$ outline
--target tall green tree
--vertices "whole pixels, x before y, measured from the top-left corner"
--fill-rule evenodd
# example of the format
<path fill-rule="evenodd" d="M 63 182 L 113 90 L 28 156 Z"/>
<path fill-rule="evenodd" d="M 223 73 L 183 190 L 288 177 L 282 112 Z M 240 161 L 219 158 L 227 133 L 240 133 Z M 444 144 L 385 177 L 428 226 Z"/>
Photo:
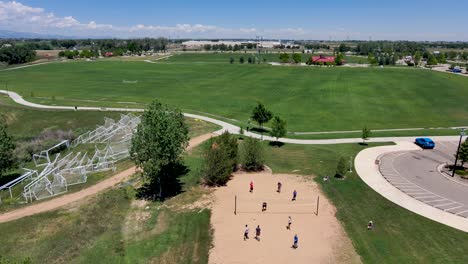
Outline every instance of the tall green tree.
<path fill-rule="evenodd" d="M 337 66 L 343 65 L 343 61 L 344 57 L 342 53 L 338 53 L 335 57 L 335 65 L 339 65 Z"/>
<path fill-rule="evenodd" d="M 258 123 L 261 128 L 265 122 L 266 124 L 272 117 L 272 112 L 267 109 L 266 108 L 261 102 L 258 102 L 256 107 L 253 109 L 252 113 L 251 118 Z"/>
<path fill-rule="evenodd" d="M 202 176 L 205 183 L 211 186 L 218 186 L 226 184 L 232 173 L 236 169 L 238 161 L 238 146 L 236 137 L 232 136 L 227 131 L 217 138 L 212 138 L 209 145 L 205 150 L 202 171 Z"/>
<path fill-rule="evenodd" d="M 417 67 L 420 63 L 421 59 L 421 55 L 420 51 L 416 51 L 414 55 L 414 62 Z"/>
<path fill-rule="evenodd" d="M 431 54 L 430 54 L 427 60 L 427 65 L 437 65 L 438 63 L 438 62 L 435 56 Z"/>
<path fill-rule="evenodd" d="M 286 53 L 281 53 L 279 56 L 279 58 L 280 62 L 284 63 L 288 63 L 289 61 L 289 55 Z"/>
<path fill-rule="evenodd" d="M 244 57 L 241 56 L 239 59 L 239 63 L 242 64 L 244 63 Z"/>
<path fill-rule="evenodd" d="M 302 61 L 302 57 L 300 53 L 294 53 L 292 56 L 293 61 L 296 63 L 300 63 Z"/>
<path fill-rule="evenodd" d="M 13 152 L 15 149 L 15 145 L 12 138 L 7 132 L 7 127 L 6 122 L 2 116 L 0 116 L 0 176 L 5 172 L 10 169 L 14 167 L 15 162 L 15 158 Z"/>
<path fill-rule="evenodd" d="M 371 135 L 371 130 L 367 128 L 369 127 L 365 126 L 362 130 L 362 134 L 361 138 L 363 139 L 363 144 L 365 144 L 365 141 L 368 140 Z"/>
<path fill-rule="evenodd" d="M 131 143 L 131 158 L 142 171 L 143 176 L 151 188 L 149 191 L 153 193 L 153 198 L 163 199 L 170 195 L 170 189 L 175 182 L 173 170 L 177 169 L 182 163 L 181 154 L 188 145 L 188 127 L 185 122 L 184 117 L 180 110 L 161 103 L 157 101 L 153 101 L 145 111 L 141 117 L 141 122 L 138 126 Z"/>
<path fill-rule="evenodd" d="M 260 141 L 249 137 L 247 137 L 242 144 L 241 153 L 241 161 L 244 168 L 248 171 L 258 171 L 262 169 L 265 161 L 264 155 L 264 151 L 263 146 Z"/>
<path fill-rule="evenodd" d="M 468 137 L 461 145 L 458 154 L 458 159 L 460 160 L 462 168 L 464 164 L 468 162 Z M 456 154 L 455 155 L 456 157 Z"/>
<path fill-rule="evenodd" d="M 283 137 L 285 136 L 287 132 L 287 127 L 286 129 L 287 124 L 285 120 L 282 120 L 279 116 L 275 116 L 272 121 L 271 128 L 271 136 L 275 137 L 278 142 L 278 138 Z"/>

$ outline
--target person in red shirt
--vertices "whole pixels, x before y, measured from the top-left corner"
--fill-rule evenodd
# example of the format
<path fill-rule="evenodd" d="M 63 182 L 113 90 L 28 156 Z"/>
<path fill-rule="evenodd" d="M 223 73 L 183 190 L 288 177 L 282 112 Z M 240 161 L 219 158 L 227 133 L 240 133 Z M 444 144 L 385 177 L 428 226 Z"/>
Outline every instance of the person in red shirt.
<path fill-rule="evenodd" d="M 251 181 L 250 184 L 250 193 L 253 193 L 253 187 L 254 189 L 253 181 Z"/>

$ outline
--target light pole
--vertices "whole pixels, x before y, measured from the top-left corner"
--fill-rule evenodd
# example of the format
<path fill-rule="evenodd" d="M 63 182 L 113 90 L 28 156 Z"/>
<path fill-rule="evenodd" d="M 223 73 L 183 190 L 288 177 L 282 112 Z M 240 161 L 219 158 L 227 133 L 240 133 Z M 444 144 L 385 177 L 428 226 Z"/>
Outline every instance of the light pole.
<path fill-rule="evenodd" d="M 455 161 L 453 168 L 452 175 L 450 176 L 454 177 L 455 175 L 456 166 L 458 161 L 458 156 L 459 152 L 462 139 L 462 138 L 465 134 L 464 130 L 466 129 L 462 128 L 461 127 L 460 136 L 459 142 L 456 154 Z"/>

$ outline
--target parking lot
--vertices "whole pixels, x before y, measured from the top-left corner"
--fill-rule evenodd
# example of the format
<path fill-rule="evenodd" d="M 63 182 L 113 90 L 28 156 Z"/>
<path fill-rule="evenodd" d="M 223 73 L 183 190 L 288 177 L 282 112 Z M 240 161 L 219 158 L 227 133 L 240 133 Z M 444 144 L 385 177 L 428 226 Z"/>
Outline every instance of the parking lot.
<path fill-rule="evenodd" d="M 455 181 L 448 176 L 440 173 L 437 169 L 441 164 L 450 163 L 454 163 L 454 155 L 457 148 L 458 142 L 454 141 L 446 141 L 444 142 L 436 142 L 436 147 L 433 149 L 390 153 L 382 157 L 381 156 L 379 169 L 384 177 L 394 186 L 410 196 L 418 200 L 437 208 L 463 217 L 468 218 L 468 181 L 464 182 L 459 182 Z"/>

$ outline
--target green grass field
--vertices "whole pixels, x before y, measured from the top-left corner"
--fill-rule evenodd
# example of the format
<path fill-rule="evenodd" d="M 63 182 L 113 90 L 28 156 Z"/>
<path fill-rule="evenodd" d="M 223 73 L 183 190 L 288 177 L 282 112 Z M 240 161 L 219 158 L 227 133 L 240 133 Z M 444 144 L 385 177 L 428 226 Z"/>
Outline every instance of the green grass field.
<path fill-rule="evenodd" d="M 334 175 L 338 159 L 341 155 L 347 159 L 354 156 L 365 147 L 358 144 L 349 144 L 318 146 L 308 146 L 287 144 L 280 148 L 267 147 L 267 163 L 275 173 L 290 173 L 294 171 L 306 175 L 312 174 L 317 175 L 316 181 L 321 185 L 322 189 L 337 208 L 337 217 L 341 221 L 357 252 L 365 263 L 468 263 L 468 257 L 468 234 L 443 225 L 427 219 L 402 208 L 387 200 L 368 187 L 355 173 L 349 173 L 344 180 L 331 179 L 330 183 L 323 183 L 322 178 L 326 175 Z M 376 227 L 371 233 L 365 229 L 368 220 L 373 220 Z M 369 147 L 376 146 L 370 143 Z"/>
<path fill-rule="evenodd" d="M 250 52 L 246 53 L 242 52 L 222 52 L 200 53 L 179 53 L 172 56 L 165 60 L 161 60 L 161 62 L 168 63 L 230 63 L 230 58 L 234 58 L 234 63 L 239 64 L 240 57 L 244 57 L 246 65 L 249 57 L 253 58 L 254 56 L 256 59 L 256 63 L 273 62 L 279 62 L 279 56 L 281 52 L 277 52 L 261 53 L 259 54 L 254 52 Z M 367 57 L 351 56 L 345 56 L 345 60 L 350 63 L 367 63 Z M 309 54 L 299 53 L 301 56 L 301 61 L 305 63 L 313 56 L 317 56 L 320 54 Z M 289 55 L 291 59 L 292 54 L 288 51 Z M 330 56 L 329 53 L 325 55 Z"/>
<path fill-rule="evenodd" d="M 179 107 L 186 111 L 195 110 L 214 114 L 246 122 L 250 115 L 251 110 L 258 100 L 262 101 L 274 112 L 288 121 L 290 131 L 327 131 L 361 129 L 365 124 L 373 129 L 390 128 L 456 126 L 468 124 L 468 78 L 424 70 L 402 69 L 359 68 L 276 67 L 263 65 L 232 65 L 228 63 L 202 64 L 188 62 L 175 64 L 165 63 L 151 64 L 143 62 L 121 62 L 97 61 L 95 62 L 75 62 L 50 64 L 7 72 L 0 72 L 0 83 L 8 79 L 9 89 L 19 92 L 28 100 L 49 104 L 119 106 L 136 107 L 131 102 L 142 104 L 147 103 L 156 98 L 162 101 Z M 139 80 L 136 84 L 123 83 L 122 80 Z"/>

